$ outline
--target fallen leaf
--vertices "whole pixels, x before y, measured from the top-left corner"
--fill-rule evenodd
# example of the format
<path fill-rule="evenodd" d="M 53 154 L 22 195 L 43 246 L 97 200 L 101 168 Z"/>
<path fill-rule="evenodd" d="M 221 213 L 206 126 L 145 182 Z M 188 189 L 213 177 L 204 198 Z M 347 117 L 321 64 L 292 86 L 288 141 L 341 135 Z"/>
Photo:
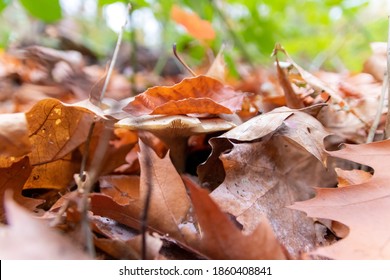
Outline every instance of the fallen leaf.
<path fill-rule="evenodd" d="M 26 189 L 50 189 L 63 190 L 70 186 L 73 181 L 73 176 L 80 171 L 81 157 L 75 153 L 70 153 L 62 158 L 57 160 L 46 163 L 33 166 L 31 173 L 23 188 Z"/>
<path fill-rule="evenodd" d="M 140 153 L 139 158 L 141 167 L 140 198 L 143 204 L 145 200 L 148 191 L 151 191 L 151 199 L 148 217 L 148 221 L 151 225 L 172 237 L 180 241 L 186 241 L 180 229 L 180 225 L 184 222 L 190 207 L 190 202 L 183 182 L 180 176 L 171 162 L 168 153 L 164 158 L 160 159 L 151 148 L 147 146 L 140 140 Z"/>
<path fill-rule="evenodd" d="M 18 113 L 14 114 L 0 114 L 0 156 L 11 157 L 16 157 L 23 156 L 29 153 L 31 149 L 31 145 L 28 136 L 28 128 L 25 115 L 22 113 Z"/>
<path fill-rule="evenodd" d="M 193 113 L 200 114 L 206 113 L 211 114 L 231 114 L 240 109 L 243 99 L 245 95 L 241 92 L 237 92 L 213 78 L 201 75 L 196 77 L 183 79 L 181 82 L 170 87 L 162 86 L 158 86 L 150 88 L 138 96 L 126 106 L 122 110 L 135 116 L 139 116 L 149 114 L 159 114 L 170 115 L 191 114 Z"/>
<path fill-rule="evenodd" d="M 277 74 L 279 81 L 284 91 L 285 97 L 285 99 L 287 107 L 294 109 L 299 109 L 304 107 L 304 106 L 303 102 L 295 92 L 291 84 L 285 71 L 280 65 L 279 61 L 276 57 L 276 62 Z"/>
<path fill-rule="evenodd" d="M 0 259 L 26 259 L 57 260 L 90 259 L 89 256 L 76 246 L 74 242 L 50 228 L 45 222 L 34 217 L 27 211 L 16 203 L 10 197 L 6 197 L 4 203 L 6 211 L 7 221 L 9 225 L 0 227 Z"/>
<path fill-rule="evenodd" d="M 323 140 L 328 134 L 317 120 L 304 112 L 285 108 L 276 109 L 266 114 L 256 117 L 218 137 L 212 138 L 210 142 L 214 151 L 200 170 L 199 176 L 205 185 L 216 189 L 210 194 L 214 201 L 220 206 L 222 210 L 235 216 L 244 227 L 244 232 L 252 232 L 256 227 L 260 217 L 267 217 L 278 239 L 293 257 L 298 257 L 303 252 L 313 249 L 322 240 L 317 240 L 315 227 L 313 221 L 286 208 L 294 202 L 312 197 L 313 193 L 312 187 L 326 180 L 329 185 L 335 184 L 334 174 L 326 171 L 324 164 L 326 157 L 323 145 Z M 222 183 L 216 188 L 216 183 Z"/>
<path fill-rule="evenodd" d="M 23 186 L 28 179 L 31 173 L 32 168 L 27 157 L 26 157 L 6 168 L 0 168 L 0 202 L 4 201 L 4 197 L 5 193 L 8 189 L 13 191 L 15 201 L 23 205 L 30 210 L 34 210 L 36 207 L 44 202 L 43 200 L 29 198 L 22 195 Z M 3 206 L 0 209 L 0 222 L 4 222 L 5 216 Z"/>
<path fill-rule="evenodd" d="M 390 140 L 387 140 L 368 144 L 354 145 L 346 144 L 344 149 L 337 151 L 329 152 L 330 155 L 336 157 L 360 163 L 374 168 L 374 175 L 367 180 L 362 181 L 359 174 L 358 182 L 360 183 L 333 189 L 318 188 L 316 197 L 310 200 L 296 203 L 290 208 L 306 212 L 309 216 L 328 219 L 344 224 L 349 227 L 349 233 L 345 238 L 330 246 L 319 248 L 312 252 L 312 254 L 323 256 L 334 259 L 390 259 L 390 234 L 389 230 L 390 212 L 389 208 L 390 202 L 390 193 L 388 168 L 390 144 Z"/>
<path fill-rule="evenodd" d="M 94 115 L 89 111 L 79 107 L 65 106 L 60 101 L 53 99 L 46 99 L 37 103 L 26 115 L 27 120 L 29 127 L 29 136 L 32 146 L 32 151 L 29 156 L 32 165 L 43 164 L 51 162 L 62 158 L 74 150 L 86 140 L 90 126 L 94 120 Z"/>
<path fill-rule="evenodd" d="M 210 22 L 203 20 L 196 14 L 192 12 L 188 12 L 182 9 L 178 5 L 173 5 L 171 11 L 171 17 L 175 22 L 184 26 L 191 35 L 200 40 L 211 40 L 215 38 L 215 32 Z"/>
<path fill-rule="evenodd" d="M 189 190 L 191 199 L 195 212 L 196 216 L 201 228 L 201 238 L 198 245 L 196 245 L 201 252 L 213 259 L 286 259 L 287 257 L 274 235 L 271 228 L 268 224 L 266 220 L 262 221 L 251 234 L 247 235 L 243 234 L 233 223 L 226 214 L 222 212 L 218 206 L 210 197 L 207 191 L 198 187 L 190 180 L 183 177 Z"/>
<path fill-rule="evenodd" d="M 133 201 L 139 200 L 140 194 L 139 195 L 140 181 L 140 176 L 112 175 L 110 176 L 103 176 L 99 178 L 100 189 L 102 193 L 112 197 L 114 201 L 120 205 L 124 206 L 129 204 Z"/>

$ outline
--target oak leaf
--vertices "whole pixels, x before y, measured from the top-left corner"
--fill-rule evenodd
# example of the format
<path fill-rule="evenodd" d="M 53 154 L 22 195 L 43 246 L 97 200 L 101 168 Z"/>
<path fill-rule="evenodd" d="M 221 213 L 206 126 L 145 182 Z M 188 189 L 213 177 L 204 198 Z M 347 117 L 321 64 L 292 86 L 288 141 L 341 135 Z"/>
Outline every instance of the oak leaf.
<path fill-rule="evenodd" d="M 211 40 L 215 38 L 215 32 L 210 23 L 210 22 L 201 19 L 197 14 L 185 11 L 178 6 L 173 4 L 171 11 L 171 17 L 175 22 L 184 26 L 191 35 L 200 40 Z"/>
<path fill-rule="evenodd" d="M 360 174 L 355 178 L 359 183 L 332 189 L 318 188 L 316 197 L 310 200 L 296 203 L 290 208 L 306 212 L 309 216 L 333 220 L 342 223 L 349 227 L 349 233 L 345 238 L 330 246 L 319 248 L 312 252 L 315 255 L 319 255 L 334 259 L 390 259 L 390 222 L 390 193 L 388 165 L 389 160 L 390 140 L 384 141 L 358 145 L 347 144 L 344 149 L 338 151 L 328 152 L 332 156 L 348 160 L 371 166 L 374 170 L 374 174 L 368 181 L 365 175 L 362 179 Z"/>
<path fill-rule="evenodd" d="M 240 109 L 245 94 L 235 91 L 230 87 L 224 85 L 216 79 L 206 76 L 201 75 L 196 77 L 183 79 L 181 82 L 170 87 L 164 86 L 158 86 L 150 88 L 138 96 L 126 106 L 122 109 L 135 116 L 139 116 L 149 114 L 162 114 L 169 115 L 192 114 L 192 113 L 201 114 L 205 113 L 212 114 L 231 114 Z"/>
<path fill-rule="evenodd" d="M 279 240 L 286 248 L 293 257 L 299 257 L 300 253 L 314 248 L 322 240 L 317 240 L 316 230 L 312 220 L 286 208 L 294 202 L 310 198 L 313 194 L 312 186 L 327 180 L 330 185 L 335 181 L 332 174 L 327 172 L 323 164 L 326 157 L 323 147 L 323 138 L 328 135 L 319 122 L 313 117 L 303 112 L 286 108 L 279 108 L 266 114 L 256 117 L 218 137 L 210 139 L 213 150 L 212 154 L 203 166 L 198 169 L 199 175 L 205 184 L 215 187 L 217 183 L 223 182 L 210 194 L 213 199 L 224 211 L 234 215 L 243 226 L 245 232 L 251 232 L 256 228 L 258 217 L 266 217 L 269 221 Z"/>

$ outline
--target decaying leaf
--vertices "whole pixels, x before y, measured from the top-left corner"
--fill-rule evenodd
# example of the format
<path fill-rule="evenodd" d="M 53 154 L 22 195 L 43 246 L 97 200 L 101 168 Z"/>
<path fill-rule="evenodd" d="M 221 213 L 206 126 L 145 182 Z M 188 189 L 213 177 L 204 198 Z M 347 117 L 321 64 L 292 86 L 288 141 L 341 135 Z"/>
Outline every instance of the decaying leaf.
<path fill-rule="evenodd" d="M 226 214 L 221 211 L 218 206 L 210 197 L 207 191 L 197 187 L 190 179 L 185 179 L 186 184 L 189 189 L 191 199 L 197 219 L 200 225 L 202 234 L 201 235 L 200 243 L 196 245 L 202 253 L 213 259 L 286 259 L 287 257 L 274 235 L 271 228 L 265 219 L 260 223 L 253 232 L 248 235 L 244 235 L 229 218 Z"/>
<path fill-rule="evenodd" d="M 183 25 L 191 35 L 200 40 L 211 40 L 215 38 L 215 32 L 210 23 L 210 22 L 201 19 L 197 14 L 188 12 L 182 9 L 178 5 L 173 5 L 171 12 L 171 18 L 179 24 Z"/>
<path fill-rule="evenodd" d="M 360 183 L 335 189 L 331 189 L 321 188 L 317 189 L 317 196 L 313 199 L 306 201 L 295 203 L 291 208 L 306 212 L 309 216 L 314 217 L 330 219 L 344 224 L 349 227 L 349 233 L 347 237 L 330 246 L 319 248 L 313 251 L 313 254 L 335 259 L 390 259 L 390 222 L 390 206 L 389 165 L 390 140 L 383 141 L 368 144 L 354 145 L 349 144 L 343 149 L 338 151 L 330 152 L 330 155 L 367 165 L 374 169 L 374 175 L 369 179 L 362 182 L 360 177 L 357 179 Z"/>
<path fill-rule="evenodd" d="M 54 260 L 77 259 L 90 259 L 90 257 L 79 248 L 71 240 L 50 228 L 44 221 L 34 218 L 30 213 L 20 206 L 9 197 L 6 197 L 4 203 L 6 211 L 7 221 L 9 225 L 0 227 L 0 259 L 50 259 Z"/>
<path fill-rule="evenodd" d="M 183 79 L 180 83 L 170 87 L 160 86 L 150 88 L 143 93 L 135 97 L 123 110 L 135 116 L 150 114 L 178 115 L 183 114 L 190 114 L 194 113 L 199 114 L 207 113 L 208 114 L 231 114 L 240 109 L 243 99 L 245 95 L 241 92 L 236 92 L 230 87 L 224 85 L 216 79 L 206 76 L 201 75 L 196 77 Z"/>

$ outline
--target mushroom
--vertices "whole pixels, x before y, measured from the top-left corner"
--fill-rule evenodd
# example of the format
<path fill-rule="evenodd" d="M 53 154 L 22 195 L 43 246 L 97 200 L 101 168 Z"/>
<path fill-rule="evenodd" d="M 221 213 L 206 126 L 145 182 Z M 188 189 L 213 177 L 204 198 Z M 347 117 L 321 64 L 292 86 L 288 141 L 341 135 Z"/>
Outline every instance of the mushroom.
<path fill-rule="evenodd" d="M 207 118 L 204 119 L 190 116 L 178 115 L 172 115 L 168 116 L 164 115 L 145 115 L 137 117 L 131 117 L 125 118 L 116 123 L 114 126 L 126 128 L 133 130 L 143 130 L 151 132 L 162 140 L 168 147 L 170 151 L 170 155 L 172 162 L 180 174 L 184 171 L 186 159 L 186 150 L 188 138 L 192 135 L 222 131 L 226 131 L 234 128 L 236 124 L 219 117 Z"/>

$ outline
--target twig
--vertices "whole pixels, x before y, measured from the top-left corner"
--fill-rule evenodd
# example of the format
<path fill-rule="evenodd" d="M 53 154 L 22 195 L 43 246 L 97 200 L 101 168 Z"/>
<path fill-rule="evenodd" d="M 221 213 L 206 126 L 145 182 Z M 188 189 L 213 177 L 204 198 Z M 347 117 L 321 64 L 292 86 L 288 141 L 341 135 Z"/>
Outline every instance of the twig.
<path fill-rule="evenodd" d="M 378 106 L 374 120 L 371 127 L 367 138 L 366 143 L 370 143 L 373 142 L 377 128 L 379 124 L 382 113 L 386 92 L 387 87 L 388 89 L 388 76 L 387 72 L 385 72 L 383 81 L 382 86 L 380 98 Z"/>
<path fill-rule="evenodd" d="M 118 38 L 114 52 L 108 71 L 106 78 L 100 97 L 100 102 L 103 100 L 107 87 L 115 65 L 119 51 L 122 40 L 123 35 L 125 28 L 127 24 L 127 16 L 125 22 L 123 25 L 118 35 Z M 128 4 L 127 9 L 127 13 L 129 13 L 132 5 Z"/>
<path fill-rule="evenodd" d="M 390 15 L 388 18 L 389 23 L 388 32 L 387 54 L 387 70 L 388 76 L 387 74 L 388 86 L 388 102 L 389 104 L 390 98 L 390 71 L 389 73 L 390 69 Z M 390 115 L 389 108 L 388 110 L 387 115 L 385 127 L 384 132 L 384 139 L 388 139 L 390 136 Z M 388 107 L 388 108 L 390 107 L 388 104 Z"/>
<path fill-rule="evenodd" d="M 148 221 L 148 215 L 149 211 L 152 192 L 152 187 L 153 185 L 149 178 L 152 178 L 151 165 L 152 165 L 151 160 L 151 156 L 149 151 L 146 147 L 142 152 L 146 153 L 145 154 L 145 166 L 144 170 L 141 171 L 146 173 L 143 177 L 146 179 L 146 187 L 147 187 L 143 210 L 142 209 L 141 218 L 141 236 L 142 238 L 141 257 L 144 260 L 148 259 L 147 258 L 147 244 L 146 244 Z"/>
<path fill-rule="evenodd" d="M 198 75 L 184 62 L 184 60 L 178 55 L 177 51 L 177 48 L 176 43 L 174 43 L 172 49 L 173 47 L 173 52 L 175 56 L 184 67 L 195 77 Z"/>
<path fill-rule="evenodd" d="M 89 195 L 92 190 L 94 183 L 97 181 L 99 172 L 105 156 L 111 133 L 111 129 L 105 129 L 101 135 L 95 151 L 93 161 L 91 165 L 89 174 L 85 173 L 87 159 L 89 158 L 90 143 L 92 138 L 93 131 L 95 127 L 97 120 L 94 120 L 90 127 L 85 146 L 86 147 L 86 151 L 83 156 L 81 166 L 79 177 L 79 180 L 76 180 L 78 190 L 82 197 L 79 205 L 81 216 L 81 231 L 85 241 L 85 248 L 91 257 L 95 257 L 95 250 L 92 231 L 90 225 L 88 214 L 89 206 Z M 124 29 L 127 23 L 127 18 L 118 36 L 118 39 L 110 65 L 100 97 L 99 104 L 101 104 L 105 94 L 118 54 L 123 35 Z M 129 12 L 131 7 L 129 3 L 128 8 Z"/>

